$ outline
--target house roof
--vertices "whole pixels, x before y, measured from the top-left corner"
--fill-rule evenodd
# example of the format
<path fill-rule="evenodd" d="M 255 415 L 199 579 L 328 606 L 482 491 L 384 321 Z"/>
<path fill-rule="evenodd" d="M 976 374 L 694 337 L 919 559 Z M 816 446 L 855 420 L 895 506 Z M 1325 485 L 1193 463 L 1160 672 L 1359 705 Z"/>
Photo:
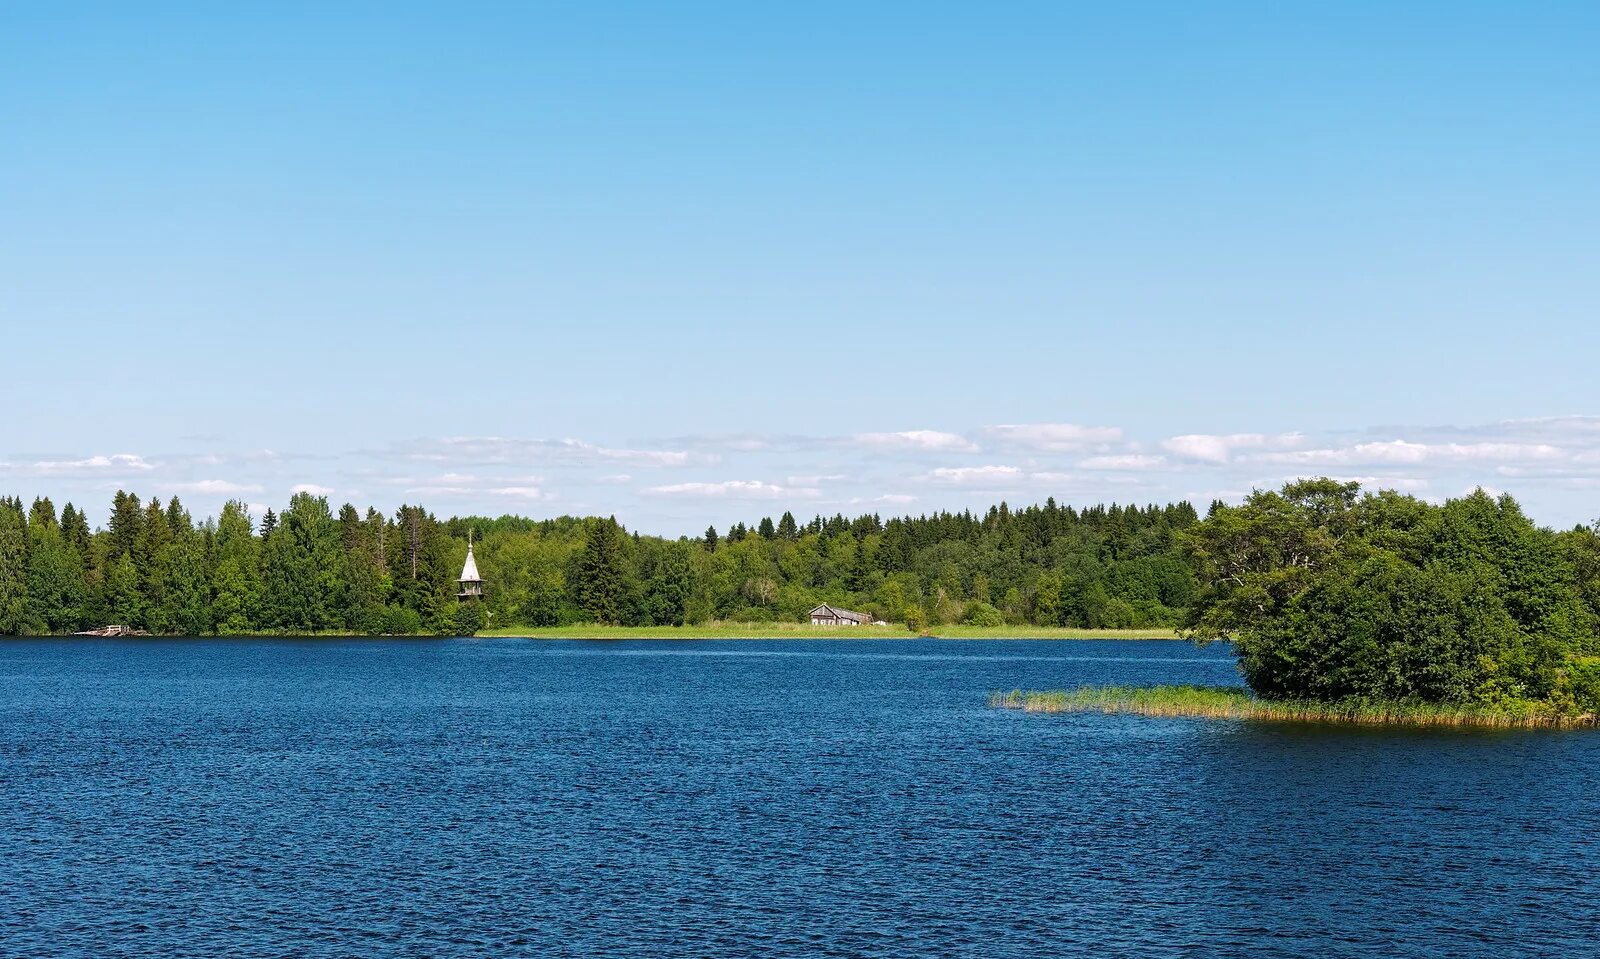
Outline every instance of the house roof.
<path fill-rule="evenodd" d="M 473 548 L 469 543 L 469 548 L 460 578 L 460 582 L 467 583 L 469 582 L 476 583 L 483 581 L 477 569 L 474 556 Z"/>
<path fill-rule="evenodd" d="M 827 604 L 822 604 L 810 611 L 813 617 L 824 611 L 832 614 L 837 618 L 854 620 L 860 622 L 870 621 L 871 617 L 865 614 L 831 606 Z"/>

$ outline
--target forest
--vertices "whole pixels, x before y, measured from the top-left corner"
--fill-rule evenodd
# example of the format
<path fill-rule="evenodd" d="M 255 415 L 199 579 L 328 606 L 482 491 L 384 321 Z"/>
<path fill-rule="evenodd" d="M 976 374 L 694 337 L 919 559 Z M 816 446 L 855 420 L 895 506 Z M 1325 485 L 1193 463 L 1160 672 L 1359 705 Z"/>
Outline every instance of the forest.
<path fill-rule="evenodd" d="M 93 529 L 86 513 L 68 502 L 58 511 L 50 499 L 0 498 L 0 634 L 59 634 L 115 623 L 159 634 L 463 634 L 491 625 L 682 625 L 713 621 L 799 621 L 820 602 L 856 609 L 916 631 L 944 623 L 1135 627 L 1178 625 L 1201 587 L 1180 536 L 1200 519 L 1192 505 L 1062 507 L 1053 501 L 1015 511 L 1003 503 L 980 515 L 967 511 L 883 520 L 878 515 L 815 517 L 803 523 L 788 513 L 676 540 L 627 532 L 614 518 L 436 517 L 423 507 L 406 505 L 389 515 L 347 504 L 335 511 L 324 497 L 297 493 L 284 509 L 253 518 L 241 502 L 228 502 L 217 517 L 196 521 L 175 497 L 165 501 L 118 491 L 104 525 Z M 483 603 L 457 603 L 455 593 L 470 534 L 487 588 Z"/>
<path fill-rule="evenodd" d="M 1549 704 L 1600 707 L 1600 536 L 1592 525 L 1559 532 L 1535 525 L 1512 498 L 1478 492 L 1440 504 L 1323 478 L 1254 493 L 1237 507 L 1213 502 L 1202 520 L 1192 505 L 1035 506 L 894 518 L 817 516 L 802 524 L 790 513 L 675 540 L 629 532 L 613 518 L 437 517 L 411 504 L 386 515 L 304 493 L 255 520 L 239 502 L 228 502 L 217 518 L 196 522 L 176 498 L 164 502 L 118 491 L 101 529 L 69 502 L 58 513 L 50 499 L 0 499 L 0 634 L 58 634 L 114 622 L 160 634 L 470 634 L 488 626 L 643 625 L 800 621 L 819 602 L 855 609 L 917 632 L 941 626 L 1179 627 L 1194 639 L 1233 641 L 1246 682 L 1262 698 Z M 469 535 L 487 587 L 483 602 L 456 601 Z"/>

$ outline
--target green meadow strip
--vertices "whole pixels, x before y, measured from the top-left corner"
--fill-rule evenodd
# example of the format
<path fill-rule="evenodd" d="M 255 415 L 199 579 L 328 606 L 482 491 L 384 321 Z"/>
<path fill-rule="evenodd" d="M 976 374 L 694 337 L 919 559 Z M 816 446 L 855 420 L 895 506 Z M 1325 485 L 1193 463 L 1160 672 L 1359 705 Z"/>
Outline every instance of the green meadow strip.
<path fill-rule="evenodd" d="M 1598 719 L 1593 713 L 1561 714 L 1539 703 L 1515 702 L 1504 705 L 1440 704 L 1412 701 L 1385 701 L 1358 699 L 1336 701 L 1259 699 L 1243 689 L 1193 686 L 1157 686 L 1153 687 L 1087 687 L 1064 691 L 1016 691 L 991 693 L 989 703 L 993 707 L 1037 713 L 1080 713 L 1131 714 L 1144 716 L 1446 727 L 1552 728 L 1595 727 Z"/>

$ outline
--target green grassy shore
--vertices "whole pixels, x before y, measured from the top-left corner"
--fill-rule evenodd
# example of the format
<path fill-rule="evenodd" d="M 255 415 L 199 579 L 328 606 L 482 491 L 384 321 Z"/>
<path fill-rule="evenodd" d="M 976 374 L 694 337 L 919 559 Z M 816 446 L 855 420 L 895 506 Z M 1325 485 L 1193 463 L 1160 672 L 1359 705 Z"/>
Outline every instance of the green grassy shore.
<path fill-rule="evenodd" d="M 824 627 L 803 623 L 779 622 L 775 623 L 711 622 L 692 626 L 625 627 L 585 624 L 551 627 L 512 626 L 485 630 L 476 635 L 484 637 L 561 638 L 574 639 L 905 639 L 917 637 L 900 626 Z M 963 626 L 941 626 L 922 634 L 928 638 L 951 639 L 1116 639 L 1137 640 L 1178 638 L 1176 632 L 1169 629 L 1084 629 L 1019 626 L 985 627 Z"/>
<path fill-rule="evenodd" d="M 990 706 L 1040 713 L 1090 712 L 1153 716 L 1442 727 L 1565 728 L 1597 726 L 1597 717 L 1591 713 L 1573 715 L 1557 713 L 1541 703 L 1514 703 L 1502 706 L 1434 704 L 1419 702 L 1280 700 L 1261 700 L 1243 689 L 1187 686 L 1158 686 L 1154 687 L 1086 687 L 1068 691 L 1017 691 L 990 694 Z"/>

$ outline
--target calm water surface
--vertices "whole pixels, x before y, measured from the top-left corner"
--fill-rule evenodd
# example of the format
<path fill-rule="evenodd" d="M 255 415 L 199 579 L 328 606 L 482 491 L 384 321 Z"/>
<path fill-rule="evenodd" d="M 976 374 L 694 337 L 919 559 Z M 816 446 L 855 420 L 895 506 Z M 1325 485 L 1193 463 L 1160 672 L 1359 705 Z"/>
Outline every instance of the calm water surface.
<path fill-rule="evenodd" d="M 1576 732 L 1426 732 L 1094 716 L 1032 716 L 985 708 L 987 690 L 1096 683 L 1235 682 L 1228 651 L 1167 642 L 713 641 L 53 641 L 0 642 L 0 955 L 51 956 L 1600 956 L 1600 734 Z"/>

